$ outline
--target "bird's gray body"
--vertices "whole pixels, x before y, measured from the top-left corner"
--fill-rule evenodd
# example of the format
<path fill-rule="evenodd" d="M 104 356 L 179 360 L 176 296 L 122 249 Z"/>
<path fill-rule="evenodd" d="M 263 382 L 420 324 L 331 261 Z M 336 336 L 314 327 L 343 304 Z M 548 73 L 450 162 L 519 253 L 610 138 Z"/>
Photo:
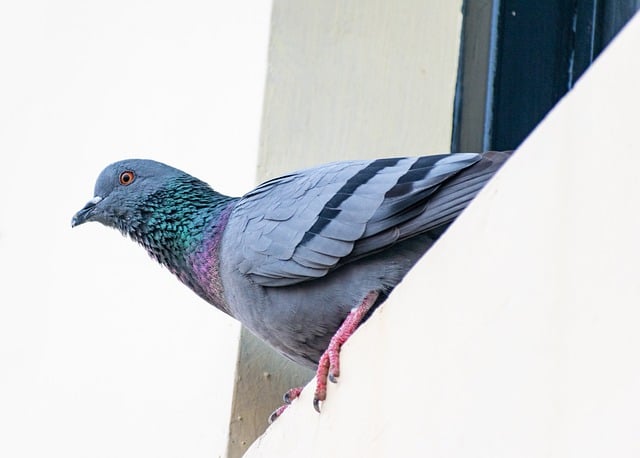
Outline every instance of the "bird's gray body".
<path fill-rule="evenodd" d="M 420 236 L 420 240 L 411 240 L 400 243 L 394 247 L 393 253 L 381 253 L 355 261 L 329 273 L 321 279 L 283 287 L 265 287 L 252 282 L 247 276 L 237 275 L 231 264 L 223 264 L 221 272 L 224 296 L 233 316 L 243 323 L 251 331 L 287 357 L 300 364 L 314 369 L 330 340 L 350 311 L 361 303 L 370 291 L 381 291 L 386 296 L 433 242 L 426 236 Z M 221 257 L 229 256 L 232 260 L 234 249 L 223 243 L 221 249 Z"/>
<path fill-rule="evenodd" d="M 435 162 L 430 158 L 416 158 L 382 161 L 356 161 L 340 162 L 306 170 L 266 183 L 241 199 L 231 212 L 220 246 L 220 271 L 225 300 L 232 315 L 286 356 L 303 365 L 314 368 L 332 336 L 350 311 L 372 291 L 378 291 L 384 299 L 493 174 L 507 157 L 505 153 L 493 153 L 488 157 L 473 154 L 444 156 Z M 317 224 L 323 212 L 327 215 L 327 224 Z M 416 176 L 399 183 L 411 173 Z"/>
<path fill-rule="evenodd" d="M 239 199 L 222 196 L 187 174 L 152 161 L 131 160 L 113 164 L 102 173 L 96 186 L 96 197 L 74 217 L 73 224 L 96 220 L 119 229 L 145 246 L 152 256 L 165 265 L 204 299 L 239 320 L 249 329 L 287 357 L 306 366 L 315 367 L 333 335 L 348 314 L 371 292 L 378 293 L 380 303 L 475 196 L 508 157 L 508 153 L 482 153 L 340 162 L 307 169 L 266 182 Z M 142 183 L 124 184 L 120 187 L 112 182 L 124 169 L 136 172 Z"/>

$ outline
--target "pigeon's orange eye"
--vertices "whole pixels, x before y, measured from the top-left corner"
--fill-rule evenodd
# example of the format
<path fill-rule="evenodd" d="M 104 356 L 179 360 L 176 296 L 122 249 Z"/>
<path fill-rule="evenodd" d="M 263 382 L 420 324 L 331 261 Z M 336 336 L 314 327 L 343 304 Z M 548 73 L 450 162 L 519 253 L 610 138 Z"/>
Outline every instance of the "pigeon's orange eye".
<path fill-rule="evenodd" d="M 131 171 L 125 171 L 120 174 L 119 179 L 120 184 L 125 186 L 130 184 L 134 181 L 135 177 L 134 173 Z"/>

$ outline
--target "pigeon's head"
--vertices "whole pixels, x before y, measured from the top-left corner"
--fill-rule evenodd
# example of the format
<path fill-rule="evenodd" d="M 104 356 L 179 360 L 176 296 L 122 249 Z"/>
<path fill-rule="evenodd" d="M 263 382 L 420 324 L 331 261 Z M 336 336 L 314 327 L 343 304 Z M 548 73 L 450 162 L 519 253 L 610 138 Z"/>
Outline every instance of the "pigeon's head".
<path fill-rule="evenodd" d="M 72 227 L 91 221 L 96 221 L 108 226 L 117 228 L 124 232 L 130 232 L 131 227 L 139 220 L 145 209 L 145 204 L 153 194 L 166 188 L 169 183 L 179 177 L 186 176 L 184 172 L 153 160 L 129 159 L 111 164 L 102 171 L 95 184 L 94 197 L 79 211 L 73 217 L 71 223 Z"/>

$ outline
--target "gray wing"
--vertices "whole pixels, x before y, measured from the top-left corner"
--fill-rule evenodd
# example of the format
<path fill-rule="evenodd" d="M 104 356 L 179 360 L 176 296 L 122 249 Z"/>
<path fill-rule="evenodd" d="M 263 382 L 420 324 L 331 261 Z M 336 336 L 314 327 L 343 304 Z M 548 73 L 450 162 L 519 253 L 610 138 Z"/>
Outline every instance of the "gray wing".
<path fill-rule="evenodd" d="M 367 161 L 344 161 L 304 170 L 266 182 L 241 198 L 231 214 L 241 232 L 234 237 L 240 256 L 239 270 L 263 286 L 284 286 L 323 276 L 338 265 L 380 250 L 398 241 L 447 223 L 457 216 L 488 178 L 478 179 L 475 173 L 453 185 L 451 192 L 442 192 L 448 187 L 442 185 L 482 160 L 481 154 L 451 154 L 410 158 L 392 158 Z"/>

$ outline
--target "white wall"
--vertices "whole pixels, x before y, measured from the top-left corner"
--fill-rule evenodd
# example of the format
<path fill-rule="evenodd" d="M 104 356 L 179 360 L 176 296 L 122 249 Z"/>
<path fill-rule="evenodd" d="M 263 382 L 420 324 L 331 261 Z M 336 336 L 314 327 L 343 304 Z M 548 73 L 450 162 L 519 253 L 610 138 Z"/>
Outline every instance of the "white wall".
<path fill-rule="evenodd" d="M 252 447 L 246 457 L 394 457 L 637 457 L 640 452 L 640 358 L 640 278 L 640 183 L 640 138 L 638 134 L 640 15 L 634 19 L 528 139 L 469 208 L 399 286 L 383 306 L 343 348 L 340 382 L 330 387 L 320 416 L 311 407 L 312 383 L 297 402 Z"/>
<path fill-rule="evenodd" d="M 224 192 L 238 195 L 253 186 L 266 61 L 270 2 L 256 0 L 237 2 L 187 0 L 182 2 L 35 0 L 3 3 L 0 7 L 0 382 L 0 456 L 13 458 L 41 456 L 92 457 L 132 456 L 175 457 L 221 456 L 225 451 L 238 325 L 199 299 L 147 257 L 142 249 L 96 223 L 71 230 L 70 218 L 93 194 L 93 183 L 100 170 L 111 161 L 133 156 L 154 158 L 190 171 Z"/>

